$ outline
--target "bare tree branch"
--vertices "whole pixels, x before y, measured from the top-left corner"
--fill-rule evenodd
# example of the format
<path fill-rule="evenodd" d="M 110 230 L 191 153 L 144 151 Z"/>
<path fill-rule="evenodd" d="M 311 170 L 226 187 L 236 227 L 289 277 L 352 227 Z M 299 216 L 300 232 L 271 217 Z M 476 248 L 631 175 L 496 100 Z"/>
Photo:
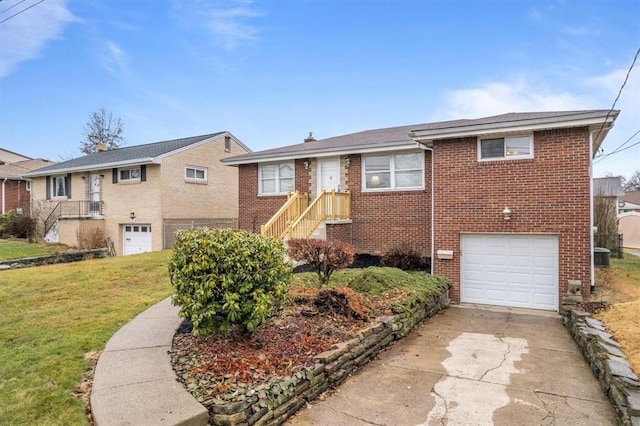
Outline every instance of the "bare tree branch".
<path fill-rule="evenodd" d="M 123 136 L 124 126 L 122 120 L 118 117 L 114 117 L 112 113 L 101 106 L 100 109 L 91 113 L 89 120 L 85 126 L 84 133 L 84 139 L 81 143 L 80 147 L 80 151 L 85 154 L 96 152 L 101 144 L 108 150 L 117 148 L 126 143 Z"/>

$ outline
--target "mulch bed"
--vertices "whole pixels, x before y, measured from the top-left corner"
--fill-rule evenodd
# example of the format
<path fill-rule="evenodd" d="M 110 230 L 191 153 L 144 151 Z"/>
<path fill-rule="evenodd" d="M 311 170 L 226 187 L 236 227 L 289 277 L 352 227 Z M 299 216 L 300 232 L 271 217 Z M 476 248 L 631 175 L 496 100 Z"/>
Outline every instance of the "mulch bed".
<path fill-rule="evenodd" d="M 174 338 L 170 354 L 172 364 L 178 378 L 193 395 L 205 406 L 243 400 L 251 395 L 253 391 L 265 388 L 275 381 L 315 365 L 314 356 L 330 349 L 337 343 L 348 340 L 372 322 L 376 316 L 390 313 L 384 308 L 389 306 L 389 299 L 376 301 L 346 288 L 334 289 L 306 289 L 292 289 L 284 307 L 279 315 L 250 334 L 244 334 L 237 329 L 232 329 L 227 336 L 196 337 L 191 334 L 189 324 L 185 322 Z"/>

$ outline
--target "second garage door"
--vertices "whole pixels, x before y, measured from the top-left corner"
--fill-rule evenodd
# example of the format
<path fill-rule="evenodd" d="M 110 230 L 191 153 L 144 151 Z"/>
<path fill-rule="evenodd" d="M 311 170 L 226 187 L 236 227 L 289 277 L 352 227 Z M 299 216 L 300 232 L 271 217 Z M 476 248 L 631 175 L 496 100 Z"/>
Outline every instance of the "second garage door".
<path fill-rule="evenodd" d="M 558 311 L 558 237 L 550 235 L 514 234 L 466 234 L 461 237 L 461 302 L 550 310 Z"/>

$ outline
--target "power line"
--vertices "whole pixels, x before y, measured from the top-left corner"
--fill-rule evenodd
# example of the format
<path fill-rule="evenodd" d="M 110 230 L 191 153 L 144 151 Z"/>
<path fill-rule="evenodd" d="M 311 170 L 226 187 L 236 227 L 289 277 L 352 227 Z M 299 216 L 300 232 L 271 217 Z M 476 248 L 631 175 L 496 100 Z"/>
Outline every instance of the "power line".
<path fill-rule="evenodd" d="M 35 3 L 19 11 L 5 19 L 1 21 L 0 20 L 0 24 L 1 24 L 22 13 L 28 10 L 45 1 L 46 0 L 40 0 Z"/>
<path fill-rule="evenodd" d="M 623 148 L 623 146 L 627 144 L 629 142 L 636 136 L 640 133 L 640 129 L 639 129 L 629 138 L 626 141 L 613 151 L 609 153 L 602 155 L 596 159 L 594 160 L 594 164 L 596 164 L 612 155 L 616 154 L 631 148 L 640 144 L 640 140 L 628 146 Z"/>
<path fill-rule="evenodd" d="M 606 154 L 604 154 L 600 156 L 596 159 L 596 163 L 599 159 L 602 159 L 626 149 L 626 148 L 622 149 L 625 145 L 631 141 L 634 137 L 640 133 L 640 129 L 639 129 L 630 137 L 624 142 L 615 149 L 612 151 Z"/>
<path fill-rule="evenodd" d="M 17 3 L 1 11 L 0 10 L 0 14 L 2 14 L 17 6 L 26 1 L 27 0 L 22 0 Z"/>
<path fill-rule="evenodd" d="M 625 86 L 628 80 L 630 74 L 633 68 L 640 53 L 640 48 L 638 48 L 635 55 L 631 65 L 627 73 L 624 81 L 621 86 L 617 95 L 601 126 L 596 135 L 595 140 L 597 140 L 605 125 L 610 115 L 613 111 L 617 102 L 618 101 Z"/>

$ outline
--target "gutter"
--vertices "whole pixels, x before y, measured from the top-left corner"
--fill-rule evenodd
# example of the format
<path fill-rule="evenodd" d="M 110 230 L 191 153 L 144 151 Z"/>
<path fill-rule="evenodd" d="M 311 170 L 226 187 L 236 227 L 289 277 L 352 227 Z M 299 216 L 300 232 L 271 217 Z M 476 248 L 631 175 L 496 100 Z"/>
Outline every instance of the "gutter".
<path fill-rule="evenodd" d="M 479 124 L 466 126 L 459 126 L 447 128 L 422 130 L 417 129 L 408 133 L 414 140 L 428 143 L 436 139 L 445 139 L 492 134 L 543 130 L 553 128 L 567 128 L 588 126 L 614 122 L 620 112 L 618 111 L 608 116 L 602 112 L 565 116 L 513 121 L 498 123 Z"/>
<path fill-rule="evenodd" d="M 5 214 L 5 199 L 6 183 L 8 179 L 6 177 L 3 179 L 2 186 L 2 214 Z"/>
<path fill-rule="evenodd" d="M 57 174 L 70 173 L 77 172 L 102 170 L 110 168 L 128 166 L 152 164 L 160 164 L 160 160 L 151 157 L 139 159 L 98 164 L 52 169 L 40 169 L 32 172 L 26 173 L 22 176 L 27 177 L 39 177 Z"/>
<path fill-rule="evenodd" d="M 414 141 L 403 141 L 394 143 L 384 143 L 384 145 L 375 145 L 369 144 L 350 147 L 338 148 L 334 147 L 328 148 L 319 148 L 296 152 L 286 152 L 279 154 L 267 154 L 261 155 L 258 153 L 249 157 L 241 156 L 245 158 L 228 157 L 221 160 L 222 163 L 229 166 L 236 165 L 261 163 L 275 161 L 280 161 L 300 159 L 311 157 L 318 158 L 331 157 L 354 154 L 363 154 L 375 152 L 396 151 L 400 149 L 415 149 Z"/>

